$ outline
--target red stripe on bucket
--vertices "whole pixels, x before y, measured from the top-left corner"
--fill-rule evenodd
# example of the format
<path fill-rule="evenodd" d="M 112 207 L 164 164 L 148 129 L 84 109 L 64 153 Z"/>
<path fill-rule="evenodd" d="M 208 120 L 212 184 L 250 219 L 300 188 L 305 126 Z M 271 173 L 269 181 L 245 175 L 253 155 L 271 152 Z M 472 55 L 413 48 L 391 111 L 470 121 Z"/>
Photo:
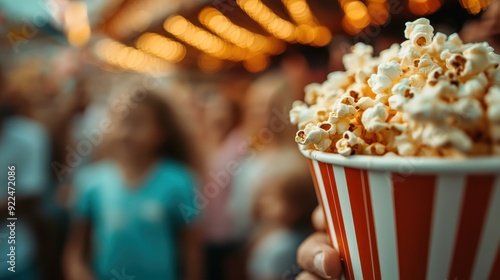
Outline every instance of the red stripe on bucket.
<path fill-rule="evenodd" d="M 367 172 L 359 169 L 347 168 L 346 166 L 345 171 L 345 175 L 347 180 L 347 184 L 355 229 L 359 253 L 363 276 L 364 279 L 381 279 L 376 240 L 371 203 L 371 199 L 368 182 Z"/>
<path fill-rule="evenodd" d="M 393 184 L 396 222 L 397 241 L 400 279 L 425 279 L 427 271 L 428 255 L 430 240 L 433 206 L 436 182 L 436 176 L 430 175 L 410 175 L 401 180 L 401 176 L 397 174 L 393 174 L 392 179 Z"/>
<path fill-rule="evenodd" d="M 345 228 L 343 220 L 337 188 L 333 171 L 333 166 L 329 164 L 318 162 L 320 168 L 324 183 L 327 196 L 332 214 L 334 229 L 337 234 L 337 239 L 339 246 L 339 254 L 345 258 L 345 260 L 343 263 L 344 274 L 347 280 L 354 279 L 353 274 L 352 263 L 347 240 Z"/>
<path fill-rule="evenodd" d="M 477 252 L 480 238 L 483 227 L 489 200 L 494 182 L 495 176 L 489 176 L 484 175 L 480 176 L 467 176 L 466 186 L 460 221 L 457 236 L 455 241 L 453 259 L 449 274 L 449 279 L 469 279 L 471 275 L 474 262 Z"/>
<path fill-rule="evenodd" d="M 324 206 L 325 203 L 328 203 L 328 201 L 322 201 L 322 198 L 317 177 L 314 168 L 313 161 L 310 159 L 308 159 L 308 160 L 310 171 L 312 175 L 312 179 L 314 184 L 317 197 L 318 200 L 321 208 L 322 208 L 324 214 L 325 213 L 326 213 Z M 326 230 L 330 239 L 332 234 L 328 226 L 326 226 Z M 324 219 L 325 219 L 324 224 L 327 225 L 327 220 L 325 215 Z M 331 240 L 330 241 L 333 245 L 333 240 Z"/>
<path fill-rule="evenodd" d="M 493 264 L 493 267 L 488 279 L 492 279 L 490 280 L 496 279 L 500 279 L 500 248 L 497 248 L 497 252 L 495 260 Z"/>

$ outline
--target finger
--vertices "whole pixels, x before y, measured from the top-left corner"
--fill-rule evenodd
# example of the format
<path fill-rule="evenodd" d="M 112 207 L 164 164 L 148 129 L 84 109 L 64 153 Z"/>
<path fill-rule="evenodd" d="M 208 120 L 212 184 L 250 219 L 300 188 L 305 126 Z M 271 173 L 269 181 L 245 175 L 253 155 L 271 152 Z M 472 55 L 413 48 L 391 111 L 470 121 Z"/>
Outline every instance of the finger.
<path fill-rule="evenodd" d="M 321 280 L 325 278 L 321 278 L 309 272 L 302 272 L 294 279 L 299 280 Z"/>
<path fill-rule="evenodd" d="M 319 231 L 325 231 L 326 227 L 325 218 L 325 216 L 322 208 L 319 204 L 315 209 L 312 215 L 312 222 L 315 229 Z"/>
<path fill-rule="evenodd" d="M 328 279 L 332 278 L 333 279 L 339 277 L 341 270 L 341 264 L 339 255 L 329 243 L 327 234 L 323 232 L 317 232 L 306 239 L 301 245 L 298 250 L 298 264 L 305 270 L 323 278 Z"/>

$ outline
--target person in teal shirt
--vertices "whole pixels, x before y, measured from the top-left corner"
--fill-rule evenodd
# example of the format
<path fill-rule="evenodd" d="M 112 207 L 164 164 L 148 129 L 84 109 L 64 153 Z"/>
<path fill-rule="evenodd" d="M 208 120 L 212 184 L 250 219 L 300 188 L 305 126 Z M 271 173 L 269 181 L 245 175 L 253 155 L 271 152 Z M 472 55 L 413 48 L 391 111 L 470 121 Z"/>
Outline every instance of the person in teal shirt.
<path fill-rule="evenodd" d="M 109 159 L 102 160 L 85 168 L 75 177 L 74 212 L 75 222 L 66 250 L 66 279 L 142 280 L 165 279 L 201 279 L 201 245 L 198 231 L 192 212 L 187 215 L 181 208 L 196 209 L 194 165 L 190 158 L 186 137 L 181 137 L 180 126 L 176 124 L 171 110 L 161 98 L 149 92 L 146 97 L 124 116 L 123 112 L 112 112 L 112 128 L 110 132 L 113 154 Z"/>

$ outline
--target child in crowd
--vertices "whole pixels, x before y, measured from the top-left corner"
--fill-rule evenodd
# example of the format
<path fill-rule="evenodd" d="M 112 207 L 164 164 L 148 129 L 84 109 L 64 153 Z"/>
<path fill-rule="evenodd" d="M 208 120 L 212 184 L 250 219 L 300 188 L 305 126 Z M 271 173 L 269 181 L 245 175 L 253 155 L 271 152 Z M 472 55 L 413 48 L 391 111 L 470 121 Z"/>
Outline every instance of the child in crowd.
<path fill-rule="evenodd" d="M 241 275 L 241 270 L 237 270 L 232 262 L 239 251 L 237 245 L 231 238 L 231 225 L 230 216 L 227 210 L 227 205 L 232 186 L 232 179 L 234 172 L 229 168 L 239 163 L 243 154 L 238 151 L 238 145 L 245 140 L 245 135 L 240 126 L 240 111 L 235 101 L 230 99 L 225 93 L 219 90 L 204 93 L 203 119 L 202 123 L 205 132 L 204 147 L 207 151 L 205 157 L 206 161 L 203 188 L 204 194 L 210 196 L 200 220 L 203 226 L 204 233 L 206 268 L 206 280 L 221 280 L 230 279 L 233 271 Z"/>
<path fill-rule="evenodd" d="M 192 171 L 196 164 L 191 156 L 193 148 L 174 117 L 174 113 L 163 98 L 151 92 L 147 92 L 144 96 L 132 96 L 126 106 L 113 109 L 108 123 L 100 126 L 106 136 L 109 132 L 112 153 L 108 158 L 92 164 L 77 174 L 75 181 L 74 210 L 75 218 L 65 255 L 66 278 L 70 280 L 103 279 L 185 279 L 190 280 L 201 279 L 201 240 L 199 231 L 194 224 L 192 212 L 196 212 L 195 177 Z M 182 209 L 191 209 L 190 216 L 185 215 Z"/>
<path fill-rule="evenodd" d="M 253 213 L 258 227 L 256 234 L 253 239 L 248 265 L 248 271 L 251 280 L 269 280 L 294 279 L 300 270 L 296 263 L 296 253 L 300 244 L 312 231 L 310 220 L 312 212 L 317 203 L 311 179 L 308 173 L 303 173 L 298 164 L 277 167 L 275 173 L 265 180 L 267 184 L 258 190 L 254 203 Z"/>
<path fill-rule="evenodd" d="M 0 195 L 0 260 L 0 280 L 28 280 L 49 279 L 47 267 L 50 260 L 47 256 L 48 248 L 43 246 L 50 242 L 45 230 L 48 228 L 42 206 L 49 187 L 50 145 L 50 137 L 46 128 L 35 116 L 34 112 L 40 100 L 33 96 L 39 93 L 39 70 L 36 62 L 12 66 L 4 82 L 0 76 L 0 165 L 7 170 L 0 175 L 4 188 Z M 18 219 L 14 222 L 6 219 L 14 216 Z M 7 239 L 14 234 L 16 239 Z M 13 245 L 16 250 L 11 250 Z"/>
<path fill-rule="evenodd" d="M 312 210 L 308 203 L 296 202 L 287 198 L 289 191 L 284 189 L 282 197 L 281 187 L 290 189 L 291 193 L 301 189 L 302 185 L 297 188 L 288 182 L 297 181 L 312 192 L 312 204 L 316 203 L 307 166 L 307 162 L 299 152 L 293 140 L 294 131 L 288 120 L 288 116 L 285 112 L 291 108 L 291 92 L 290 83 L 280 72 L 270 72 L 260 77 L 252 83 L 245 96 L 244 105 L 244 127 L 249 137 L 238 145 L 238 151 L 246 152 L 234 175 L 233 184 L 229 199 L 228 210 L 230 214 L 233 239 L 238 242 L 246 253 L 249 243 L 254 242 L 251 258 L 246 262 L 252 279 L 281 279 L 282 274 L 291 269 L 297 271 L 297 267 L 293 268 L 295 261 L 295 251 L 301 240 L 302 225 L 300 221 L 304 215 L 307 222 L 310 218 L 309 214 Z M 279 247 L 268 246 L 269 242 L 274 243 Z M 309 179 L 297 180 L 304 177 Z M 277 243 L 276 238 L 282 240 Z M 304 202 L 308 201 L 305 195 Z"/>

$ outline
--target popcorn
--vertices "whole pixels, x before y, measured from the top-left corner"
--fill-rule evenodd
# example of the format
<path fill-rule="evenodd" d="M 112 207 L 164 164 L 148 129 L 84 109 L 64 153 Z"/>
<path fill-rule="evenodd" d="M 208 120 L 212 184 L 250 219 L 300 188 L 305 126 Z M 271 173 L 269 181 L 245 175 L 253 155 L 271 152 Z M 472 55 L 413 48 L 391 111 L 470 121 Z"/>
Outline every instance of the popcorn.
<path fill-rule="evenodd" d="M 342 104 L 346 105 L 350 105 L 351 106 L 355 104 L 355 100 L 353 96 L 349 93 L 343 93 L 336 102 L 338 105 Z M 349 109 L 345 109 L 347 110 L 351 110 L 350 107 Z M 357 97 L 357 93 L 353 95 L 356 95 Z"/>
<path fill-rule="evenodd" d="M 295 102 L 290 113 L 290 122 L 299 126 L 295 139 L 303 148 L 336 153 L 346 156 L 357 155 L 388 156 L 425 156 L 454 158 L 478 155 L 500 155 L 500 58 L 487 43 L 476 43 L 464 44 L 456 33 L 449 36 L 438 32 L 434 35 L 434 30 L 428 19 L 422 18 L 406 24 L 405 35 L 407 40 L 380 53 L 380 57 L 373 57 L 373 47 L 357 43 L 343 59 L 346 71 L 329 73 L 328 80 L 321 84 L 311 84 L 305 88 L 305 102 Z"/>
<path fill-rule="evenodd" d="M 307 104 L 311 105 L 316 103 L 319 96 L 322 95 L 321 92 L 321 84 L 316 83 L 312 83 L 312 84 L 307 85 L 304 90 L 305 90 L 305 96 L 304 100 Z"/>
<path fill-rule="evenodd" d="M 462 125 L 473 124 L 480 120 L 484 115 L 482 106 L 478 100 L 470 98 L 463 98 L 452 104 L 450 110 L 451 114 L 455 115 L 457 119 L 460 119 Z"/>
<path fill-rule="evenodd" d="M 418 68 L 417 72 L 418 74 L 423 76 L 427 76 L 432 72 L 439 69 L 442 71 L 442 69 L 438 64 L 434 62 L 430 56 L 431 55 L 425 54 L 424 54 L 416 61 L 418 61 L 417 68 Z"/>
<path fill-rule="evenodd" d="M 467 59 L 462 76 L 469 77 L 485 70 L 490 66 L 489 57 L 489 52 L 486 46 L 482 44 L 474 44 L 468 48 L 463 51 L 463 56 Z"/>
<path fill-rule="evenodd" d="M 386 150 L 384 145 L 380 143 L 372 143 L 365 148 L 363 154 L 370 155 L 382 155 L 384 154 Z"/>
<path fill-rule="evenodd" d="M 406 22 L 406 28 L 404 32 L 405 38 L 410 40 L 414 45 L 421 46 L 425 46 L 431 43 L 433 35 L 434 28 L 430 25 L 430 21 L 424 18 L 420 18 L 412 22 Z"/>
<path fill-rule="evenodd" d="M 335 125 L 337 133 L 341 134 L 349 129 L 351 117 L 355 115 L 356 113 L 356 109 L 352 106 L 341 103 L 339 103 L 330 114 L 329 117 L 328 122 L 332 124 L 333 125 Z"/>
<path fill-rule="evenodd" d="M 492 86 L 489 90 L 488 94 L 485 97 L 485 102 L 487 105 L 487 117 L 489 121 L 493 123 L 493 125 L 500 125 L 500 86 Z M 500 137 L 498 138 L 493 138 L 496 139 L 500 139 Z"/>
<path fill-rule="evenodd" d="M 390 48 L 382 51 L 381 50 L 380 55 L 379 57 L 381 61 L 397 61 L 401 60 L 399 58 L 400 46 L 397 44 L 392 44 Z"/>
<path fill-rule="evenodd" d="M 397 136 L 396 136 L 393 144 L 396 148 L 399 155 L 406 156 L 411 156 L 415 155 L 416 152 L 418 147 L 417 146 L 410 137 L 406 134 L 402 134 Z"/>
<path fill-rule="evenodd" d="M 453 47 L 450 48 L 450 44 L 447 44 L 447 36 L 441 32 L 437 32 L 434 36 L 431 43 L 426 47 L 426 51 L 432 56 L 439 56 L 443 51 L 443 49 L 452 51 L 453 52 L 458 51 L 458 49 Z M 451 34 L 448 40 L 452 39 Z"/>
<path fill-rule="evenodd" d="M 296 101 L 293 103 L 293 107 L 291 110 L 289 114 L 291 124 L 298 125 L 299 129 L 304 129 L 307 124 L 315 121 L 314 115 L 312 109 L 308 107 L 307 106 L 306 104 L 300 101 Z"/>
<path fill-rule="evenodd" d="M 392 62 L 383 63 L 379 65 L 377 74 L 373 74 L 368 81 L 368 83 L 372 90 L 377 94 L 386 94 L 386 91 L 392 87 L 393 81 L 399 78 L 403 73 L 400 65 L 395 61 L 390 61 Z"/>
<path fill-rule="evenodd" d="M 500 124 L 492 124 L 490 128 L 490 136 L 493 141 L 496 145 L 500 145 Z"/>
<path fill-rule="evenodd" d="M 378 103 L 378 101 L 370 98 L 371 97 L 361 97 L 355 105 L 355 108 L 362 110 L 365 110 L 373 106 Z"/>
<path fill-rule="evenodd" d="M 401 79 L 398 83 L 393 86 L 392 91 L 393 95 L 389 97 L 389 100 L 388 100 L 390 108 L 396 110 L 401 110 L 406 102 L 414 96 L 414 92 L 412 90 L 410 86 L 411 81 L 412 80 L 404 78 L 406 79 Z"/>
<path fill-rule="evenodd" d="M 446 77 L 443 72 L 442 69 L 438 68 L 430 72 L 427 76 L 427 83 L 432 86 L 436 85 L 437 84 L 439 80 L 444 80 Z"/>
<path fill-rule="evenodd" d="M 388 112 L 384 105 L 378 102 L 374 107 L 366 109 L 362 116 L 362 123 L 368 132 L 374 132 L 389 128 L 386 122 L 388 116 Z"/>
<path fill-rule="evenodd" d="M 440 123 L 444 121 L 449 113 L 450 109 L 449 105 L 444 100 L 450 99 L 455 95 L 456 89 L 452 85 L 441 82 L 434 86 L 425 86 L 422 90 L 424 93 L 415 96 L 403 105 L 404 110 L 413 120 L 420 121 L 432 121 Z"/>
<path fill-rule="evenodd" d="M 357 83 L 350 86 L 346 89 L 346 94 L 348 94 L 353 98 L 355 102 L 358 102 L 360 98 L 364 96 L 369 90 L 369 87 L 359 83 Z"/>
<path fill-rule="evenodd" d="M 339 102 L 337 102 L 330 115 L 330 121 L 334 119 L 337 119 L 348 118 L 354 114 L 356 113 L 356 109 L 351 105 L 343 102 L 353 102 L 352 99 L 347 98 L 345 99 L 338 99 Z M 344 100 L 348 100 L 350 101 L 346 101 L 342 102 Z"/>
<path fill-rule="evenodd" d="M 380 74 L 373 74 L 368 81 L 368 83 L 372 90 L 377 94 L 385 94 L 386 90 L 392 87 L 392 82 L 390 78 L 388 76 Z"/>
<path fill-rule="evenodd" d="M 322 121 L 326 121 L 328 119 L 329 115 L 326 108 L 322 107 L 318 107 L 314 110 L 314 114 L 315 120 L 322 122 Z"/>
<path fill-rule="evenodd" d="M 414 60 L 420 58 L 421 55 L 419 51 L 412 45 L 411 45 L 409 41 L 408 41 L 401 43 L 401 49 L 399 55 L 399 56 L 401 60 L 401 64 L 400 64 L 402 69 L 405 70 L 412 66 L 414 66 Z"/>
<path fill-rule="evenodd" d="M 490 106 L 489 106 L 487 114 L 490 121 L 494 123 L 500 123 L 500 104 L 495 104 Z"/>
<path fill-rule="evenodd" d="M 332 142 L 329 137 L 329 132 L 318 125 L 316 126 L 312 124 L 308 124 L 304 130 L 299 130 L 296 135 L 295 139 L 297 143 L 304 145 L 309 145 L 313 144 L 315 148 L 321 151 L 324 151 L 329 148 Z"/>
<path fill-rule="evenodd" d="M 346 54 L 343 58 L 343 62 L 345 69 L 349 72 L 354 72 L 366 66 L 369 66 L 371 61 L 372 61 L 373 47 L 362 43 L 356 43 L 352 48 L 350 54 Z"/>
<path fill-rule="evenodd" d="M 389 61 L 391 62 L 379 64 L 378 71 L 379 74 L 387 76 L 390 80 L 394 80 L 400 78 L 403 73 L 401 69 L 401 66 L 395 61 Z"/>
<path fill-rule="evenodd" d="M 500 104 L 500 86 L 491 86 L 487 94 L 484 99 L 485 103 L 489 105 L 496 104 Z"/>
<path fill-rule="evenodd" d="M 336 133 L 336 126 L 328 122 L 323 122 L 318 124 L 318 127 L 324 130 L 330 135 L 335 135 Z"/>
<path fill-rule="evenodd" d="M 426 82 L 425 78 L 424 78 L 420 75 L 412 75 L 409 77 L 410 83 L 410 85 L 414 88 L 422 88 L 424 85 L 425 87 Z"/>
<path fill-rule="evenodd" d="M 467 60 L 462 54 L 452 53 L 448 50 L 445 50 L 441 55 L 441 59 L 445 61 L 446 63 L 447 68 L 452 70 L 458 75 L 462 75 L 463 72 L 466 64 Z"/>
<path fill-rule="evenodd" d="M 449 36 L 447 41 L 446 48 L 450 50 L 451 51 L 456 52 L 460 51 L 461 47 L 463 46 L 463 42 L 462 41 L 457 33 L 454 33 Z"/>
<path fill-rule="evenodd" d="M 340 89 L 347 87 L 351 82 L 346 72 L 337 71 L 329 74 L 327 80 L 322 86 L 322 90 L 326 92 L 333 93 L 335 93 Z"/>
<path fill-rule="evenodd" d="M 338 140 L 336 144 L 336 148 L 339 154 L 346 156 L 352 155 L 355 154 L 361 154 L 360 151 L 362 151 L 366 148 L 366 144 L 364 140 L 353 133 L 353 132 L 347 131 L 343 133 L 343 137 L 339 140 Z"/>
<path fill-rule="evenodd" d="M 451 147 L 466 152 L 472 148 L 472 141 L 462 130 L 449 126 L 445 125 L 441 125 L 427 124 L 422 133 L 422 137 L 421 141 L 427 145 L 432 148 Z"/>
<path fill-rule="evenodd" d="M 355 78 L 356 85 L 364 84 L 373 73 L 373 71 L 369 68 L 364 68 L 357 72 L 356 71 Z"/>

